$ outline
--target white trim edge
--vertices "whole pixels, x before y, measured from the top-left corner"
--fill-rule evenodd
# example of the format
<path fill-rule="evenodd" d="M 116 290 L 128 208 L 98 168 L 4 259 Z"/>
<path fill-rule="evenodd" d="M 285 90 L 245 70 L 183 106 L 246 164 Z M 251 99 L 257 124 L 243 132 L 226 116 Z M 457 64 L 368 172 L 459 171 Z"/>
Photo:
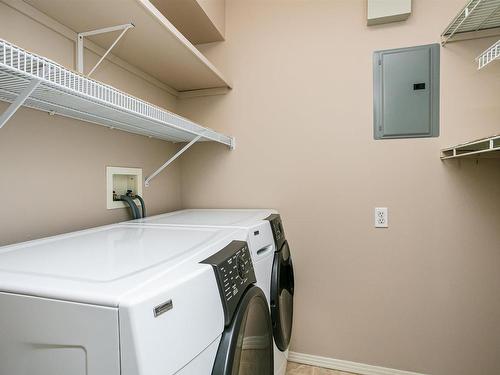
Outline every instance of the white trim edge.
<path fill-rule="evenodd" d="M 303 364 L 315 366 L 354 373 L 362 375 L 425 375 L 425 374 L 388 368 L 343 360 L 330 358 L 295 352 L 289 352 L 288 359 L 289 361 Z"/>

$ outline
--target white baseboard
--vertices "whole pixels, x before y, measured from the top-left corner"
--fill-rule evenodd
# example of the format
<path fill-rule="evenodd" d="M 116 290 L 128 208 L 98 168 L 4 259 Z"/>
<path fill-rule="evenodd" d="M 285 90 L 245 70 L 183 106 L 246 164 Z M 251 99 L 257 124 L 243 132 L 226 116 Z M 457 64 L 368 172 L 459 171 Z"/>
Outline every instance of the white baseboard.
<path fill-rule="evenodd" d="M 288 360 L 293 362 L 336 370 L 349 372 L 362 375 L 426 375 L 424 374 L 400 370 L 382 367 L 342 360 L 306 354 L 294 352 L 289 352 Z"/>

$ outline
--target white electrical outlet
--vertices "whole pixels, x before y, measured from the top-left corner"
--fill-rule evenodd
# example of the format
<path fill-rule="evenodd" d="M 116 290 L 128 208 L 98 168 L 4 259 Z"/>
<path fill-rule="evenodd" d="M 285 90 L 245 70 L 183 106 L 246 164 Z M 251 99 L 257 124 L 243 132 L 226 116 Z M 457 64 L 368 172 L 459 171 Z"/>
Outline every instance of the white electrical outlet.
<path fill-rule="evenodd" d="M 388 228 L 388 208 L 384 207 L 376 207 L 374 213 L 374 224 L 376 228 Z"/>

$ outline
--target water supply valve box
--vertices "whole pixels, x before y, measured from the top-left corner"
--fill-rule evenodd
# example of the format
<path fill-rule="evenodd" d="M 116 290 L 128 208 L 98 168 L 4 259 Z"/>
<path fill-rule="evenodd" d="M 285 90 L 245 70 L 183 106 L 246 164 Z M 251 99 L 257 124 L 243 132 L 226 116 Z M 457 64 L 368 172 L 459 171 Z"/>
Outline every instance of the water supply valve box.
<path fill-rule="evenodd" d="M 125 195 L 130 190 L 134 194 L 142 196 L 143 192 L 142 189 L 143 185 L 142 170 L 141 168 L 111 167 L 106 167 L 106 178 L 107 182 L 106 195 L 107 209 L 125 208 L 129 206 L 121 201 L 117 201 L 113 199 L 113 194 L 120 195 Z M 140 204 L 139 200 L 135 199 L 135 203 L 139 206 Z"/>

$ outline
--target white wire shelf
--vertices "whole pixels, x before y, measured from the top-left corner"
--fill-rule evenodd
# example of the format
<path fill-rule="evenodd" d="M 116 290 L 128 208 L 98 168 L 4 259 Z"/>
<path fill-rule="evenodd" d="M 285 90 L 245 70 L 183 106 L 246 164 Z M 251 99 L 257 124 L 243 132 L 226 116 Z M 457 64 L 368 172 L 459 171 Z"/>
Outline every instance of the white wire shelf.
<path fill-rule="evenodd" d="M 479 56 L 477 58 L 478 65 L 478 69 L 481 69 L 493 61 L 499 58 L 500 58 L 500 40 L 490 47 Z"/>
<path fill-rule="evenodd" d="M 441 37 L 443 45 L 454 40 L 460 40 L 467 33 L 472 34 L 469 38 L 496 35 L 500 34 L 500 6 L 500 0 L 470 0 L 467 4 L 451 22 L 442 34 Z M 498 29 L 496 33 L 480 34 L 480 32 L 494 29 Z"/>
<path fill-rule="evenodd" d="M 495 136 L 484 138 L 454 146 L 441 150 L 441 158 L 442 160 L 458 158 L 500 158 L 500 135 L 495 135 Z"/>
<path fill-rule="evenodd" d="M 200 136 L 199 141 L 214 141 L 231 147 L 235 145 L 233 138 L 203 127 L 185 118 L 120 91 L 112 87 L 74 72 L 52 61 L 24 50 L 0 38 L 0 100 L 12 103 L 11 107 L 17 104 L 48 112 L 133 133 L 175 142 L 190 142 Z M 4 115 L 0 120 L 8 120 L 9 116 Z M 28 96 L 23 103 L 24 96 Z"/>

